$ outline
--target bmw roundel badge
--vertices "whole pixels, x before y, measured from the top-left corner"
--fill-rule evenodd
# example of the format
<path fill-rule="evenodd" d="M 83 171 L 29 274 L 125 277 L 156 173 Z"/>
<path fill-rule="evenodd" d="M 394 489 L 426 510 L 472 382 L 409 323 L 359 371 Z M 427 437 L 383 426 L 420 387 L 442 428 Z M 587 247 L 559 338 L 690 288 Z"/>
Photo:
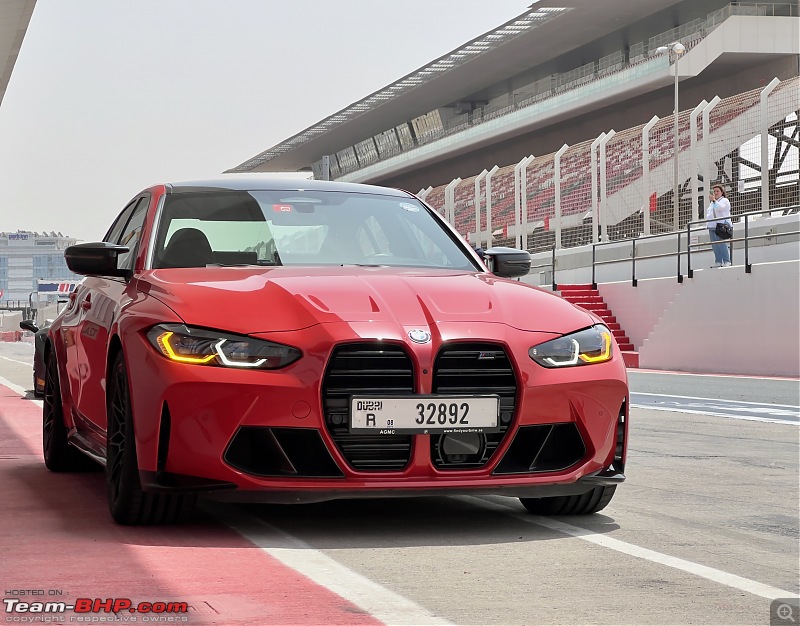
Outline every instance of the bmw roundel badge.
<path fill-rule="evenodd" d="M 431 333 L 425 330 L 419 329 L 415 329 L 408 332 L 408 336 L 410 340 L 416 343 L 421 344 L 425 344 L 431 341 Z"/>

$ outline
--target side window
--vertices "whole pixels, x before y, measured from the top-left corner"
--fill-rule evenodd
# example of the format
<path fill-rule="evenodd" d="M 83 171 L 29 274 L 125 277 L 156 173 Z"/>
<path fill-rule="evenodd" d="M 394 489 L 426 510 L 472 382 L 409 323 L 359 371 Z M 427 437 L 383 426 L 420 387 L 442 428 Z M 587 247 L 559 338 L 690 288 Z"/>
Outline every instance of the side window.
<path fill-rule="evenodd" d="M 149 196 L 144 196 L 138 200 L 131 216 L 121 233 L 116 243 L 129 247 L 129 252 L 119 255 L 117 264 L 118 268 L 127 269 L 133 269 L 141 234 L 143 224 L 146 217 L 149 204 Z"/>
<path fill-rule="evenodd" d="M 124 208 L 102 241 L 113 243 L 117 242 L 121 233 L 136 205 L 136 201 L 134 200 Z"/>

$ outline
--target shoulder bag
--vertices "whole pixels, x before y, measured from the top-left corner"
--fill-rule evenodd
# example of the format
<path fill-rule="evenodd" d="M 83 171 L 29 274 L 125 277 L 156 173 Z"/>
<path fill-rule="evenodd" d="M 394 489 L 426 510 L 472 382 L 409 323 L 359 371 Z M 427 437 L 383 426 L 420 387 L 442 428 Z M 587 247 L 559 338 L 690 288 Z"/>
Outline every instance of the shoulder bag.
<path fill-rule="evenodd" d="M 733 237 L 733 228 L 731 224 L 726 223 L 717 223 L 715 228 L 715 232 L 717 236 L 721 239 L 729 239 Z M 717 217 L 715 207 L 712 211 L 715 218 Z"/>

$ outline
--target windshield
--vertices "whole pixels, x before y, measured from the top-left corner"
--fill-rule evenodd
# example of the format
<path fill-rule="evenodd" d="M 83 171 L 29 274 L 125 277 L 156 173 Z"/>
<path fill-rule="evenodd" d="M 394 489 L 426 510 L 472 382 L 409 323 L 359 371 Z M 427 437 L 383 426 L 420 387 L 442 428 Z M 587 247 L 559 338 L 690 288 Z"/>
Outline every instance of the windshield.
<path fill-rule="evenodd" d="M 453 269 L 475 271 L 478 267 L 457 242 L 456 236 L 444 228 L 424 205 L 414 198 L 327 191 L 264 191 L 205 190 L 167 195 L 160 218 L 153 257 L 153 268 L 184 267 L 200 267 L 208 265 L 375 265 Z"/>

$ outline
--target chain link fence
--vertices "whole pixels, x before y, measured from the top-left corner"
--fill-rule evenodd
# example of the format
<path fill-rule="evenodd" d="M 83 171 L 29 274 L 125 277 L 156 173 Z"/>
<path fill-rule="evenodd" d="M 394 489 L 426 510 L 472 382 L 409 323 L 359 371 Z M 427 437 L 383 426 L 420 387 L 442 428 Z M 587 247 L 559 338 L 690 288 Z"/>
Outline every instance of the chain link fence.
<path fill-rule="evenodd" d="M 600 240 L 616 240 L 667 232 L 683 229 L 688 222 L 703 217 L 710 185 L 723 184 L 729 196 L 734 216 L 762 208 L 762 181 L 766 181 L 767 196 L 770 211 L 800 205 L 798 166 L 800 87 L 797 76 L 782 82 L 775 81 L 766 89 L 757 89 L 721 100 L 716 98 L 678 114 L 678 175 L 676 180 L 674 116 L 651 120 L 648 124 L 601 135 L 553 153 L 532 159 L 522 173 L 522 164 L 508 164 L 489 173 L 473 174 L 455 184 L 451 212 L 446 205 L 445 184 L 424 194 L 426 202 L 448 218 L 467 240 L 488 245 L 521 246 L 533 252 L 584 245 Z M 487 211 L 487 186 L 491 186 L 491 212 Z M 675 220 L 675 186 L 678 190 L 678 216 Z M 476 221 L 476 178 L 478 182 L 478 217 Z M 762 145 L 762 135 L 767 135 L 767 143 Z"/>

